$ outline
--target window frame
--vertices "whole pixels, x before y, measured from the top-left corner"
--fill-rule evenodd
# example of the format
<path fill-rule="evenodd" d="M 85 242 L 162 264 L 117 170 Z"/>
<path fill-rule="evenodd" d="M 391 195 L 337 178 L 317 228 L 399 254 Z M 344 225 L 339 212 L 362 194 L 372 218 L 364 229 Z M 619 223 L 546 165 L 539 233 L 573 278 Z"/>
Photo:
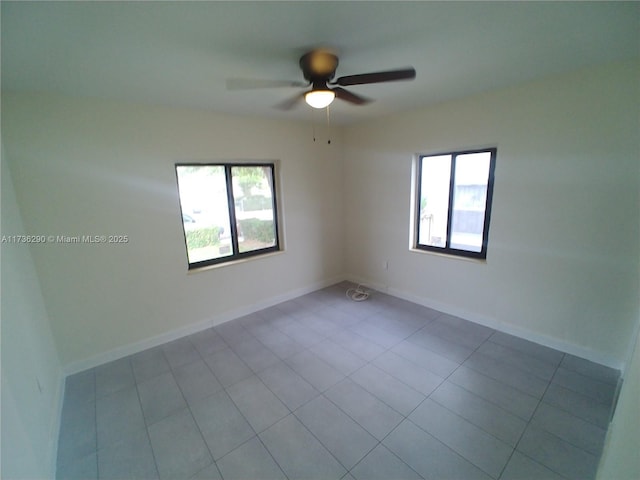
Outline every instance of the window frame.
<path fill-rule="evenodd" d="M 231 244 L 233 254 L 224 256 L 190 263 L 186 232 L 182 221 L 182 227 L 185 251 L 189 271 L 222 264 L 227 264 L 250 258 L 281 251 L 280 230 L 280 214 L 277 177 L 277 161 L 246 162 L 237 161 L 235 162 L 182 162 L 174 164 L 178 193 L 178 202 L 182 219 L 184 214 L 180 193 L 180 184 L 178 174 L 178 167 L 223 167 L 224 169 L 228 209 Z M 270 167 L 271 178 L 272 202 L 275 242 L 273 246 L 243 252 L 239 251 L 239 241 L 238 228 L 236 216 L 235 199 L 233 192 L 232 167 Z"/>
<path fill-rule="evenodd" d="M 482 260 L 486 260 L 488 247 L 488 239 L 493 197 L 493 191 L 495 180 L 495 169 L 497 154 L 497 147 L 489 147 L 428 154 L 419 154 L 416 159 L 417 164 L 415 181 L 416 189 L 413 223 L 414 229 L 413 248 L 418 250 Z M 487 192 L 484 209 L 484 217 L 481 248 L 479 252 L 472 251 L 451 247 L 451 226 L 453 215 L 453 205 L 455 193 L 455 178 L 456 162 L 458 155 L 490 153 L 489 171 L 487 181 Z M 423 244 L 419 242 L 420 236 L 420 224 L 422 189 L 423 159 L 429 157 L 444 156 L 450 154 L 451 160 L 446 235 L 445 247 Z"/>

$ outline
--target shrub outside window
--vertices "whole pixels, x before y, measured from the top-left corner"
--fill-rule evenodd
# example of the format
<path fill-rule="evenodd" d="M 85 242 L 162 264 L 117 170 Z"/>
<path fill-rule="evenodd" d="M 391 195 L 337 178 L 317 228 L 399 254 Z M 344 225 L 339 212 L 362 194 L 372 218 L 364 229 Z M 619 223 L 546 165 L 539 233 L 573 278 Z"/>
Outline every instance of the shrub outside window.
<path fill-rule="evenodd" d="M 179 196 L 189 269 L 226 262 L 279 250 L 275 179 L 275 167 L 273 163 L 255 164 L 216 163 L 218 164 L 177 164 L 176 168 Z"/>
<path fill-rule="evenodd" d="M 488 236 L 497 149 L 490 148 L 481 150 L 453 152 L 442 154 L 420 156 L 418 160 L 417 177 L 417 203 L 415 225 L 415 248 L 462 256 L 486 259 Z"/>

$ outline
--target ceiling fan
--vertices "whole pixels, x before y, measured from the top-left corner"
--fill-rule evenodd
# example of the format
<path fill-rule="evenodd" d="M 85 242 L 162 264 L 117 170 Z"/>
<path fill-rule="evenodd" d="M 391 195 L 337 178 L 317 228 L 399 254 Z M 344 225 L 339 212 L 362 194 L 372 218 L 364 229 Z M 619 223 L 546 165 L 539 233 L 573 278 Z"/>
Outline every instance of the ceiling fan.
<path fill-rule="evenodd" d="M 306 82 L 294 81 L 283 81 L 240 79 L 227 79 L 227 89 L 232 90 L 278 87 L 307 87 L 312 86 L 310 90 L 298 94 L 277 105 L 281 110 L 289 110 L 304 99 L 311 107 L 320 109 L 328 106 L 337 98 L 356 105 L 361 105 L 371 102 L 372 100 L 353 93 L 341 87 L 414 79 L 416 75 L 414 68 L 358 74 L 340 77 L 334 80 L 336 69 L 338 65 L 338 57 L 329 50 L 317 49 L 304 54 L 299 60 L 299 64 Z"/>

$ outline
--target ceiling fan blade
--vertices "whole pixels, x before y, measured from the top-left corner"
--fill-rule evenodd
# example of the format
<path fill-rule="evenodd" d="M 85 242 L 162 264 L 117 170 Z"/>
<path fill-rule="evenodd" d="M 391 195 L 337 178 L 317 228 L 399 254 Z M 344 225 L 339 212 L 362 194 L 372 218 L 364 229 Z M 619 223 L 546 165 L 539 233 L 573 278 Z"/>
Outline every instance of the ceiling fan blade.
<path fill-rule="evenodd" d="M 359 85 L 404 80 L 410 80 L 415 78 L 416 72 L 414 68 L 409 68 L 407 69 L 361 74 L 346 76 L 341 77 L 330 83 L 344 86 Z"/>
<path fill-rule="evenodd" d="M 303 100 L 306 92 L 302 92 L 279 103 L 274 107 L 283 110 L 289 110 L 293 108 L 296 104 Z"/>
<path fill-rule="evenodd" d="M 308 82 L 280 80 L 250 79 L 246 78 L 232 78 L 226 80 L 226 86 L 227 90 L 246 90 L 268 88 L 297 87 L 305 87 L 310 86 Z"/>
<path fill-rule="evenodd" d="M 332 90 L 335 92 L 337 98 L 357 105 L 361 105 L 372 102 L 372 100 L 355 94 L 348 91 L 340 87 L 337 87 Z"/>

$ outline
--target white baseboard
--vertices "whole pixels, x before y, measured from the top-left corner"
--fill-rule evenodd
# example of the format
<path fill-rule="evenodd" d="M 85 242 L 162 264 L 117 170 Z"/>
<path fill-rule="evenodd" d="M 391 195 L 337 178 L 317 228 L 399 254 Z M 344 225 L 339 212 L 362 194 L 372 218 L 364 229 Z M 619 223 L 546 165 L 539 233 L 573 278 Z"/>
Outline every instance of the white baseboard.
<path fill-rule="evenodd" d="M 619 370 L 624 373 L 624 362 L 617 358 L 590 348 L 562 340 L 490 317 L 463 309 L 454 305 L 439 302 L 433 299 L 421 297 L 396 289 L 356 276 L 348 275 L 347 280 L 368 286 L 374 289 L 450 315 L 456 316 L 475 323 L 548 347 L 603 365 Z"/>
<path fill-rule="evenodd" d="M 48 463 L 51 474 L 50 478 L 56 478 L 58 447 L 58 442 L 60 433 L 64 398 L 65 382 L 66 377 L 61 369 L 59 372 L 57 384 L 57 390 L 54 395 L 54 403 L 52 410 L 54 413 L 54 417 L 50 427 L 49 438 L 49 444 L 48 453 L 50 456 L 47 463 Z"/>
<path fill-rule="evenodd" d="M 626 377 L 627 371 L 632 362 L 639 336 L 640 336 L 640 317 L 635 326 L 628 345 L 627 350 L 625 353 L 625 358 L 623 368 L 620 370 L 622 371 L 621 378 L 623 379 Z"/>
<path fill-rule="evenodd" d="M 157 346 L 198 332 L 220 324 L 255 312 L 314 291 L 342 281 L 346 278 L 342 275 L 322 281 L 289 291 L 289 292 L 254 303 L 216 314 L 211 317 L 146 339 L 116 348 L 96 355 L 89 358 L 73 362 L 64 367 L 65 376 L 71 375 Z"/>

